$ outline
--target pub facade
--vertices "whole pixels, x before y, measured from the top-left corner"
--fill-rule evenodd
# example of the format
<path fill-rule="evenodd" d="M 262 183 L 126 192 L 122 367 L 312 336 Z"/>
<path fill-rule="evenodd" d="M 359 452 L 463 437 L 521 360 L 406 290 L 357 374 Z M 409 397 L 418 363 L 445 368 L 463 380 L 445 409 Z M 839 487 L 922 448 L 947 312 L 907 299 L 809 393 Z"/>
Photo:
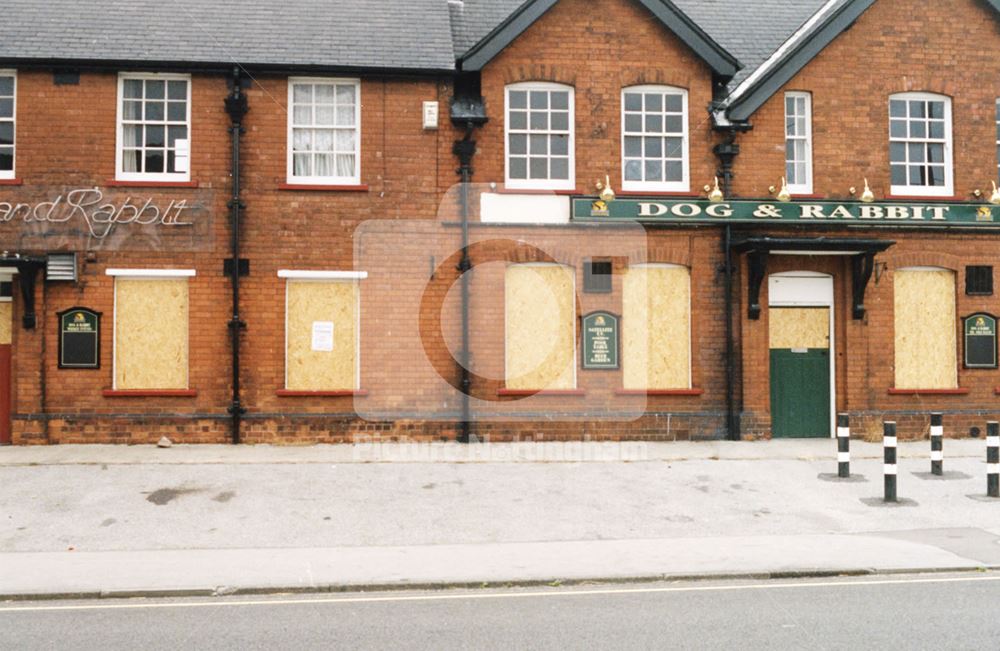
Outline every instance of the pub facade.
<path fill-rule="evenodd" d="M 930 411 L 943 411 L 951 436 L 966 436 L 999 413 L 994 268 L 999 231 L 1000 65 L 989 46 L 999 41 L 1000 4 L 989 1 L 814 0 L 778 10 L 765 27 L 740 18 L 756 4 L 681 0 L 420 0 L 387 12 L 383 3 L 332 4 L 320 22 L 294 1 L 253 3 L 238 34 L 216 16 L 154 13 L 174 38 L 160 41 L 140 14 L 120 16 L 140 38 L 94 47 L 113 10 L 103 2 L 65 34 L 16 2 L 0 35 L 0 443 L 153 442 L 344 442 L 376 439 L 513 440 L 661 440 L 832 436 L 836 412 L 849 413 L 857 434 L 877 436 L 883 419 L 897 420 L 901 437 L 923 435 Z M 195 23 L 217 36 L 200 39 Z"/>

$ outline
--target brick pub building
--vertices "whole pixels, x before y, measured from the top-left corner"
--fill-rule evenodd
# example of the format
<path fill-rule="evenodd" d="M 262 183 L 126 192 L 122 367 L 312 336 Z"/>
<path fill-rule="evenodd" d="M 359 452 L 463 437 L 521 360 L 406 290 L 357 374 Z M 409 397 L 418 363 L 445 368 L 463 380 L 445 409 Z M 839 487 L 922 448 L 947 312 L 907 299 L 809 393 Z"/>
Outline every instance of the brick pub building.
<path fill-rule="evenodd" d="M 1000 2 L 976 0 L 809 0 L 804 2 L 661 0 L 418 0 L 407 2 L 270 2 L 88 3 L 8 1 L 0 25 L 0 442 L 19 444 L 98 442 L 340 442 L 363 437 L 443 439 L 687 439 L 830 436 L 834 412 L 850 412 L 857 432 L 877 434 L 882 419 L 897 419 L 902 436 L 923 435 L 929 411 L 944 411 L 949 435 L 964 436 L 998 414 L 994 266 L 1000 223 L 998 178 Z"/>

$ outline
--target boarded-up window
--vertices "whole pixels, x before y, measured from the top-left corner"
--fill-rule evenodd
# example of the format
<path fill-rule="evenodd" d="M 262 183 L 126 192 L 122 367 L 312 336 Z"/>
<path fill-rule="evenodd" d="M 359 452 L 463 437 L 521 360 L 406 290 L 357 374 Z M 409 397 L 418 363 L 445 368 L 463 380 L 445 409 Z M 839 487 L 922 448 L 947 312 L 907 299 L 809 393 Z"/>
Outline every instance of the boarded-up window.
<path fill-rule="evenodd" d="M 576 339 L 575 276 L 573 268 L 552 264 L 523 264 L 508 266 L 505 279 L 506 369 L 506 388 L 518 390 L 566 390 L 575 388 L 576 381 L 575 344 Z"/>
<path fill-rule="evenodd" d="M 623 385 L 625 389 L 686 389 L 691 387 L 690 345 L 690 276 L 687 267 L 665 264 L 631 265 L 624 278 L 622 331 Z"/>
<path fill-rule="evenodd" d="M 12 303 L 8 301 L 4 301 L 0 298 L 0 345 L 12 344 Z"/>
<path fill-rule="evenodd" d="M 189 323 L 188 278 L 141 278 L 117 277 L 115 283 L 115 333 L 114 387 L 118 390 L 168 390 L 188 388 L 188 331 Z"/>
<path fill-rule="evenodd" d="M 945 389 L 957 387 L 957 364 L 955 276 L 952 271 L 938 268 L 919 267 L 897 270 L 894 274 L 895 372 L 895 389 Z"/>
<path fill-rule="evenodd" d="M 359 284 L 353 280 L 289 280 L 286 289 L 286 389 L 293 391 L 353 391 L 359 389 L 358 354 L 359 331 L 358 318 Z"/>

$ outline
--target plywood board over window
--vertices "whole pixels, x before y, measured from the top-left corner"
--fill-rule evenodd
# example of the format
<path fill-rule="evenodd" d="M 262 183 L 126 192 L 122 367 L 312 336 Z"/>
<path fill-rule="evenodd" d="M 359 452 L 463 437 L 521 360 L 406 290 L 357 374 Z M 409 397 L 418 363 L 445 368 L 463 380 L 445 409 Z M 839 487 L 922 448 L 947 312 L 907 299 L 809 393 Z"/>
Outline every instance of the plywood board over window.
<path fill-rule="evenodd" d="M 358 364 L 358 310 L 359 284 L 352 280 L 288 280 L 286 293 L 286 389 L 294 391 L 353 391 L 359 389 Z"/>
<path fill-rule="evenodd" d="M 690 334 L 690 275 L 687 267 L 665 264 L 631 266 L 625 275 L 623 289 L 622 345 L 623 351 L 623 387 L 632 390 L 655 389 L 687 389 L 691 387 Z"/>
<path fill-rule="evenodd" d="M 952 271 L 938 268 L 921 267 L 896 270 L 894 275 L 895 371 L 895 389 L 946 389 L 957 388 L 957 361 L 955 275 Z"/>
<path fill-rule="evenodd" d="M 572 390 L 576 385 L 575 343 L 576 339 L 575 276 L 573 268 L 554 264 L 521 264 L 508 267 L 505 280 L 506 360 L 506 388 L 517 390 Z"/>
<path fill-rule="evenodd" d="M 0 302 L 0 345 L 8 345 L 12 343 L 12 302 Z"/>
<path fill-rule="evenodd" d="M 828 349 L 830 344 L 829 331 L 829 308 L 788 308 L 774 307 L 769 310 L 769 336 L 771 349 Z"/>
<path fill-rule="evenodd" d="M 115 390 L 168 390 L 188 388 L 188 366 L 189 354 L 188 329 L 189 325 L 188 280 L 184 278 L 136 278 L 118 277 L 115 282 Z"/>

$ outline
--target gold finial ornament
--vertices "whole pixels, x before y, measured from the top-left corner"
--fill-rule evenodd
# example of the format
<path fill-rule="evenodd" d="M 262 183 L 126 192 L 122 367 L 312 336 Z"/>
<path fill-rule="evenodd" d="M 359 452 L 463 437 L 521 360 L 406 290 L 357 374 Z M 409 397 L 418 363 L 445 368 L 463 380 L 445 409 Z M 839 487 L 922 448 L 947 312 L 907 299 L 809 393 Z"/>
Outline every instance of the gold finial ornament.
<path fill-rule="evenodd" d="M 791 194 L 788 187 L 785 177 L 782 177 L 780 190 L 776 196 L 777 200 L 781 202 L 789 202 L 791 199 Z"/>
<path fill-rule="evenodd" d="M 867 178 L 864 179 L 865 186 L 860 198 L 861 202 L 869 203 L 874 202 L 875 198 L 874 194 L 870 188 Z"/>
<path fill-rule="evenodd" d="M 989 203 L 996 205 L 1000 205 L 1000 192 L 995 181 L 992 181 L 993 190 L 989 199 Z"/>
<path fill-rule="evenodd" d="M 603 185 L 599 180 L 595 186 L 600 190 L 599 196 L 601 200 L 607 203 L 614 201 L 617 196 L 611 187 L 609 175 L 606 175 Z"/>
<path fill-rule="evenodd" d="M 714 177 L 714 186 L 708 195 L 708 199 L 712 202 L 717 203 L 724 201 L 724 197 L 723 193 L 720 188 L 719 183 L 718 177 Z"/>

